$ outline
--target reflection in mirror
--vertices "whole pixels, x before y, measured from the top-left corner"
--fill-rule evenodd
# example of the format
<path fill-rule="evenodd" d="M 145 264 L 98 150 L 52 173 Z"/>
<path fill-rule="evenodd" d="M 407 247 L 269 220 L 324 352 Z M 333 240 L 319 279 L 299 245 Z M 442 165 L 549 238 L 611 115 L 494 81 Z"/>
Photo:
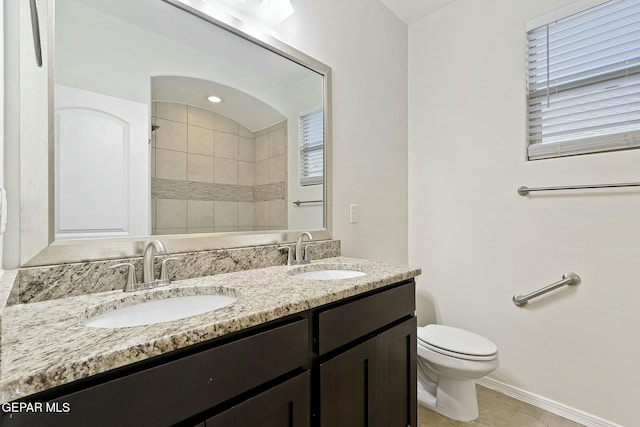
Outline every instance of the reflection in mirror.
<path fill-rule="evenodd" d="M 243 92 L 212 82 L 189 77 L 152 77 L 152 202 L 153 234 L 174 234 L 287 229 L 287 208 L 286 203 L 287 117 L 268 105 Z M 208 101 L 208 96 L 215 96 L 216 103 Z"/>
<path fill-rule="evenodd" d="M 159 0 L 56 0 L 55 51 L 55 230 L 56 240 L 201 233 L 324 228 L 323 182 L 324 76 Z M 214 104 L 206 99 L 214 94 L 222 101 Z"/>

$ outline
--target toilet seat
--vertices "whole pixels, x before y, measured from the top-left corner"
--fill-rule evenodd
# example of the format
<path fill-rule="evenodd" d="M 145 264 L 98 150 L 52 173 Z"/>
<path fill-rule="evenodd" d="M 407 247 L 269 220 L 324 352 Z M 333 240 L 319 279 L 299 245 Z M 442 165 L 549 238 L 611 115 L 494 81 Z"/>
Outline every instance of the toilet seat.
<path fill-rule="evenodd" d="M 432 324 L 418 329 L 418 345 L 422 346 L 432 351 L 452 357 L 467 360 L 472 360 L 485 361 L 497 359 L 497 346 L 489 340 L 477 334 L 464 330 L 448 326 Z"/>

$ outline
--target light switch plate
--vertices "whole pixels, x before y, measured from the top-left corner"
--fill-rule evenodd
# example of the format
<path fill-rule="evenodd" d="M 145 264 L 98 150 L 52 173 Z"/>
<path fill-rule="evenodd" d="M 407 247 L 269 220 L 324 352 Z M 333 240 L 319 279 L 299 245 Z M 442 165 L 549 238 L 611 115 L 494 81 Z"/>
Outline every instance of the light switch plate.
<path fill-rule="evenodd" d="M 359 205 L 357 204 L 350 204 L 350 222 L 351 224 L 358 223 L 360 214 L 359 209 Z"/>

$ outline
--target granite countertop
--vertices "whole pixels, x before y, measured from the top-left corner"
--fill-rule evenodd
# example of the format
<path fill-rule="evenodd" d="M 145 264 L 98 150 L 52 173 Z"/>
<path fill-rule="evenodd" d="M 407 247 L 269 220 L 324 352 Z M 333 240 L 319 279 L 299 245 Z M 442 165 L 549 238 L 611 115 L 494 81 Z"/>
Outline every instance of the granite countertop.
<path fill-rule="evenodd" d="M 295 267 L 277 266 L 177 281 L 168 286 L 137 292 L 110 291 L 47 301 L 5 307 L 2 312 L 2 328 L 0 356 L 0 402 L 10 401 L 57 386 L 221 336 L 417 276 L 421 273 L 420 268 L 342 257 L 321 259 L 308 265 Z M 112 329 L 87 327 L 83 324 L 89 317 L 111 309 L 142 301 L 162 298 L 168 296 L 207 294 L 213 291 L 237 297 L 235 303 L 215 311 L 178 320 L 150 325 Z M 303 279 L 291 274 L 292 270 L 317 270 L 327 268 L 349 268 L 367 272 L 364 276 L 348 279 L 325 281 Z"/>

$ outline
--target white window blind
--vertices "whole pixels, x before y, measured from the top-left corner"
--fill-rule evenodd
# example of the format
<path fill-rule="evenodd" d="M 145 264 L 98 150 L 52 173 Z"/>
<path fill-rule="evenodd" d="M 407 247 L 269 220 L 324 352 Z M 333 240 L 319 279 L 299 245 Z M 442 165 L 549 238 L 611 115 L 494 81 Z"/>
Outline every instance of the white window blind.
<path fill-rule="evenodd" d="M 528 121 L 529 159 L 536 159 L 640 147 L 640 0 L 612 0 L 540 27 L 528 31 Z"/>
<path fill-rule="evenodd" d="M 323 109 L 320 108 L 313 111 L 300 115 L 299 120 L 300 162 L 300 184 L 303 186 L 319 184 L 323 184 L 323 158 L 324 126 Z"/>

